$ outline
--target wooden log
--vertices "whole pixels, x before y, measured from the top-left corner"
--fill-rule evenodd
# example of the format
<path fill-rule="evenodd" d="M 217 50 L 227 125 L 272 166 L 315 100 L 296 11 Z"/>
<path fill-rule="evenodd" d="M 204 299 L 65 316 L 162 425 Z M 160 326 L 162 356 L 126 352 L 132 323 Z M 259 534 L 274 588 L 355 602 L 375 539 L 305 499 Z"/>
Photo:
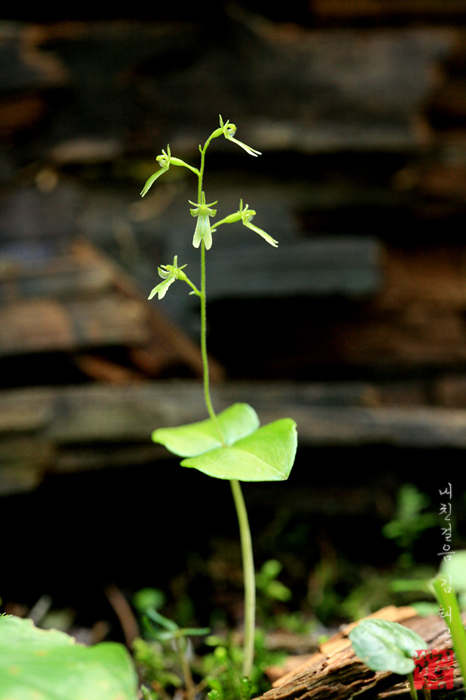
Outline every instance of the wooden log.
<path fill-rule="evenodd" d="M 148 309 L 135 300 L 123 299 L 114 294 L 110 294 L 90 299 L 78 299 L 60 303 L 51 299 L 38 299 L 14 302 L 0 306 L 0 356 L 28 354 L 36 352 L 71 351 L 83 348 L 120 345 L 144 344 L 149 337 L 147 325 Z"/>
<path fill-rule="evenodd" d="M 54 86 L 60 86 L 64 84 L 67 75 L 63 64 L 56 55 L 43 51 L 41 45 L 45 36 L 38 25 L 4 22 L 0 28 L 0 92 L 15 93 Z"/>
<path fill-rule="evenodd" d="M 358 0 L 351 2 L 344 0 L 310 0 L 310 11 L 322 19 L 346 22 L 356 19 L 370 19 L 380 24 L 401 19 L 407 20 L 418 19 L 424 21 L 437 21 L 444 20 L 448 22 L 453 17 L 461 19 L 466 16 L 466 10 L 463 0 Z"/>
<path fill-rule="evenodd" d="M 435 382 L 433 395 L 437 403 L 442 406 L 450 408 L 466 408 L 466 376 L 457 373 L 441 377 Z"/>
<path fill-rule="evenodd" d="M 298 243 L 288 243 L 280 247 L 279 255 L 271 248 L 257 245 L 214 248 L 209 258 L 209 301 L 227 297 L 257 297 L 298 294 L 313 296 L 340 294 L 347 296 L 364 296 L 376 294 L 382 284 L 381 271 L 382 245 L 373 237 L 336 237 L 328 236 Z"/>
<path fill-rule="evenodd" d="M 129 350 L 129 355 L 138 370 L 149 377 L 157 377 L 161 375 L 172 367 L 184 367 L 189 369 L 194 377 L 201 377 L 203 373 L 202 359 L 200 349 L 181 329 L 165 316 L 158 306 L 147 301 L 146 295 L 142 294 L 133 281 L 121 268 L 86 241 L 80 240 L 73 243 L 73 252 L 79 261 L 86 261 L 95 265 L 103 265 L 112 277 L 114 287 L 124 298 L 141 304 L 146 310 L 146 337 L 144 342 L 134 343 Z M 209 364 L 210 376 L 213 383 L 221 380 L 224 375 L 224 371 L 220 363 L 213 358 L 209 358 Z"/>
<path fill-rule="evenodd" d="M 163 314 L 162 310 L 148 300 L 118 265 L 86 241 L 74 241 L 66 252 L 37 258 L 5 254 L 0 265 L 0 357 L 22 356 L 33 353 L 60 352 L 74 356 L 81 371 L 94 378 L 102 377 L 107 381 L 133 381 L 140 377 L 158 377 L 176 368 L 183 374 L 202 376 L 202 361 L 199 347 L 183 332 Z M 96 358 L 96 350 L 117 347 L 127 350 L 128 367 L 119 366 L 109 357 Z M 219 380 L 223 374 L 220 364 L 212 359 L 210 365 L 212 382 Z"/>
<path fill-rule="evenodd" d="M 75 386 L 14 390 L 2 393 L 3 410 L 0 414 L 0 428 L 3 434 L 38 430 L 57 444 L 103 442 L 147 442 L 154 428 L 179 425 L 207 418 L 201 383 L 194 381 L 155 381 L 116 385 L 88 384 Z M 325 387 L 287 384 L 270 387 L 270 383 L 251 382 L 243 397 L 256 407 L 262 424 L 290 415 L 297 421 L 301 445 L 355 445 L 388 444 L 400 447 L 445 447 L 466 448 L 466 410 L 436 407 L 408 407 L 402 408 L 355 405 L 331 405 L 337 398 L 336 387 L 325 397 Z M 219 412 L 241 397 L 241 391 L 235 390 L 227 383 L 215 386 L 212 391 L 213 401 Z M 359 393 L 355 388 L 354 401 L 367 401 L 367 391 Z M 347 389 L 342 388 L 342 396 L 348 401 Z M 29 412 L 21 409 L 29 403 Z"/>
<path fill-rule="evenodd" d="M 65 118 L 76 125 L 69 141 L 86 141 L 89 122 L 100 127 L 101 135 L 121 142 L 121 120 L 132 126 L 134 110 L 140 115 L 136 128 L 128 127 L 125 147 L 133 153 L 136 147 L 149 151 L 169 141 L 173 151 L 197 152 L 198 145 L 205 139 L 206 105 L 215 120 L 236 105 L 235 122 L 242 125 L 243 138 L 261 150 L 294 150 L 314 153 L 346 151 L 350 149 L 402 151 L 424 144 L 430 133 L 421 111 L 435 80 L 435 68 L 452 46 L 455 31 L 431 28 L 357 32 L 349 30 L 327 32 L 303 29 L 292 32 L 289 25 L 277 26 L 235 9 L 222 18 L 232 39 L 212 52 L 206 52 L 202 25 L 103 22 L 97 25 L 82 23 L 53 26 L 43 29 L 43 49 L 49 43 L 69 74 L 71 98 L 54 120 L 52 112 L 50 132 L 60 146 Z M 170 55 L 183 54 L 183 61 L 176 71 L 170 71 Z M 183 94 L 183 105 L 173 98 L 174 94 Z M 77 69 L 76 61 L 88 66 L 89 70 Z M 160 91 L 158 76 L 163 78 L 165 89 Z M 219 140 L 216 147 L 224 150 L 228 145 Z M 234 71 L 225 72 L 224 65 L 234 65 Z M 248 98 L 237 102 L 238 91 Z M 98 60 L 104 53 L 106 58 L 105 64 Z"/>
<path fill-rule="evenodd" d="M 320 646 L 318 651 L 304 662 L 303 666 L 293 670 L 274 681 L 272 689 L 260 696 L 261 700 L 329 700 L 334 697 L 340 700 L 348 700 L 358 694 L 370 690 L 372 695 L 389 697 L 408 692 L 408 681 L 400 681 L 400 676 L 389 672 L 373 672 L 354 654 L 348 634 L 360 621 L 346 626 L 342 631 Z M 367 618 L 375 618 L 398 622 L 418 633 L 426 642 L 425 649 L 451 649 L 451 642 L 445 633 L 447 629 L 445 623 L 439 616 L 419 617 L 413 608 L 397 608 L 391 606 L 378 611 Z M 460 669 L 455 661 L 454 673 L 456 690 L 462 686 Z"/>
<path fill-rule="evenodd" d="M 82 470 L 150 463 L 170 455 L 163 447 L 152 445 L 150 437 L 153 430 L 203 420 L 207 417 L 201 384 L 196 381 L 138 381 L 130 383 L 28 388 L 1 392 L 0 400 L 0 492 L 11 492 L 39 482 L 45 472 Z M 338 407 L 338 387 L 334 385 L 327 394 L 325 385 L 300 385 L 253 382 L 242 388 L 226 383 L 213 387 L 212 395 L 217 411 L 222 410 L 238 400 L 248 400 L 256 409 L 262 424 L 288 416 L 297 421 L 300 447 L 353 447 L 365 445 L 390 445 L 403 448 L 445 448 L 466 449 L 466 411 L 443 408 L 405 408 L 369 407 L 377 396 L 376 389 L 369 391 L 367 386 L 341 386 L 341 397 L 346 406 Z M 369 511 L 375 507 L 373 502 L 368 503 L 364 494 L 355 489 L 347 503 L 342 504 L 339 492 L 329 491 L 313 508 L 315 512 L 337 511 L 347 513 Z M 299 495 L 292 495 L 293 507 L 298 507 Z M 21 472 L 17 480 L 13 478 L 15 468 Z"/>
<path fill-rule="evenodd" d="M 22 300 L 39 297 L 65 299 L 87 296 L 92 296 L 108 293 L 114 287 L 115 271 L 106 261 L 104 256 L 97 257 L 97 250 L 94 259 L 87 259 L 79 250 L 77 245 L 73 245 L 73 249 L 62 254 L 53 255 L 38 260 L 23 258 L 3 252 L 0 267 L 0 304 L 22 299 Z"/>
<path fill-rule="evenodd" d="M 405 250 L 387 247 L 384 254 L 382 266 L 383 285 L 380 292 L 367 302 L 332 306 L 332 321 L 327 318 L 313 320 L 313 335 L 308 337 L 307 354 L 312 356 L 317 366 L 341 366 L 395 371 L 426 367 L 453 371 L 463 364 L 466 357 L 466 329 L 464 323 L 466 300 L 463 278 L 461 246 L 435 246 L 414 250 Z M 305 367 L 306 355 L 300 357 L 297 350 L 294 360 Z M 308 324 L 298 319 L 304 333 Z M 325 338 L 325 353 L 318 347 Z"/>

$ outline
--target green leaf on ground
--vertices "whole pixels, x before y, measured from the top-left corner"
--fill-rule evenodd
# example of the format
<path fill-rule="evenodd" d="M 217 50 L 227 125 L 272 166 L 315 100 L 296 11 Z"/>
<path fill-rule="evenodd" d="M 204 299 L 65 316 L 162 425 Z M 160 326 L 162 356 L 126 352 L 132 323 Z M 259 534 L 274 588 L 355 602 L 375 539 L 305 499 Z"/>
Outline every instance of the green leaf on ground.
<path fill-rule="evenodd" d="M 391 671 L 401 675 L 405 675 L 413 672 L 415 664 L 412 658 L 418 650 L 426 649 L 426 642 L 415 632 L 397 623 L 378 619 L 364 619 L 348 634 L 355 653 L 369 668 L 375 671 Z"/>
<path fill-rule="evenodd" d="M 89 647 L 78 644 L 68 635 L 57 630 L 42 630 L 35 627 L 31 620 L 5 615 L 0 617 L 0 700 L 138 700 L 137 676 L 129 654 L 121 644 L 105 642 Z"/>

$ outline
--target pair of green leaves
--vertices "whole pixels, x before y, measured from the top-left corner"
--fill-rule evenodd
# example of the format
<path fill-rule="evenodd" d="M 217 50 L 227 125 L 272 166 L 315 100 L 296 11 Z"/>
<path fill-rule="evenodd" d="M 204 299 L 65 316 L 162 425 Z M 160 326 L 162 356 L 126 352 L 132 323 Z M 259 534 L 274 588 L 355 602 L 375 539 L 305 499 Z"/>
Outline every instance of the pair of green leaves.
<path fill-rule="evenodd" d="M 275 421 L 260 428 L 259 419 L 254 409 L 246 403 L 236 403 L 217 415 L 218 425 L 211 419 L 173 428 L 163 428 L 155 430 L 152 435 L 153 441 L 164 445 L 169 451 L 184 458 L 180 466 L 195 468 L 209 476 L 222 479 L 244 481 L 278 481 L 287 479 L 293 465 L 297 447 L 296 423 L 292 419 L 286 418 Z"/>
<path fill-rule="evenodd" d="M 138 696 L 136 672 L 128 652 L 121 644 L 105 642 L 89 647 L 78 644 L 68 635 L 56 630 L 42 630 L 33 626 L 33 621 L 5 615 L 0 617 L 0 700 L 137 700 Z"/>

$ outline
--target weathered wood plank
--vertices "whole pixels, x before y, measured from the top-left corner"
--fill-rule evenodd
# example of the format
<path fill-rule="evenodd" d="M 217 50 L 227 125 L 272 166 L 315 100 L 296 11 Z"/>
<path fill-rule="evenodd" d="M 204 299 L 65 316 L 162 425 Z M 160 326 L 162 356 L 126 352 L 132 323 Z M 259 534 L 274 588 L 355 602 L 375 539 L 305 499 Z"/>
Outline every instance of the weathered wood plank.
<path fill-rule="evenodd" d="M 144 344 L 149 337 L 147 323 L 149 313 L 148 309 L 135 300 L 120 298 L 113 294 L 93 298 L 71 300 L 65 303 L 50 299 L 36 299 L 24 301 L 11 302 L 0 307 L 0 355 L 19 355 L 33 352 L 56 351 L 71 351 L 84 348 L 114 345 L 128 346 L 134 344 Z"/>
<path fill-rule="evenodd" d="M 38 483 L 46 472 L 82 470 L 150 463 L 169 455 L 163 448 L 152 444 L 150 438 L 153 429 L 203 420 L 207 417 L 201 384 L 196 381 L 174 381 L 138 382 L 123 385 L 93 384 L 76 386 L 9 390 L 0 394 L 0 493 L 8 493 L 29 488 Z M 212 387 L 213 403 L 219 412 L 239 399 L 249 401 L 256 409 L 262 424 L 287 416 L 294 418 L 298 424 L 299 446 L 303 448 L 312 446 L 353 447 L 368 445 L 390 445 L 402 448 L 445 448 L 466 449 L 466 410 L 411 407 L 402 408 L 373 407 L 377 402 L 377 389 L 368 385 L 337 385 L 328 390 L 324 385 L 305 385 L 258 383 L 236 385 L 228 383 Z M 356 492 L 350 509 L 363 507 Z M 329 504 L 335 497 L 329 494 Z"/>
<path fill-rule="evenodd" d="M 347 0 L 311 0 L 311 11 L 321 18 L 328 20 L 338 20 L 343 23 L 355 19 L 370 19 L 380 24 L 401 18 L 407 20 L 418 19 L 424 22 L 444 20 L 448 22 L 452 18 L 465 18 L 466 10 L 463 0 L 358 0 L 354 2 L 347 2 Z"/>
<path fill-rule="evenodd" d="M 37 261 L 20 259 L 17 255 L 9 255 L 8 250 L 1 255 L 0 274 L 0 304 L 15 300 L 40 297 L 55 298 L 63 298 L 87 295 L 95 295 L 110 291 L 114 285 L 115 275 L 114 269 L 105 264 L 105 260 L 102 255 L 100 260 L 90 260 L 80 259 L 79 254 L 66 253 Z"/>
<path fill-rule="evenodd" d="M 215 120 L 218 113 L 227 114 L 235 104 L 235 122 L 242 125 L 245 142 L 249 139 L 261 150 L 296 150 L 314 153 L 356 149 L 406 150 L 425 143 L 427 127 L 418 128 L 422 107 L 435 79 L 435 67 L 452 45 L 455 31 L 432 28 L 356 32 L 349 30 L 317 31 L 302 29 L 298 32 L 287 26 L 276 26 L 235 9 L 223 18 L 233 40 L 207 50 L 202 24 L 173 25 L 110 22 L 97 25 L 83 23 L 55 25 L 43 30 L 37 48 L 50 50 L 68 76 L 71 99 L 50 120 L 51 139 L 63 154 L 63 121 L 77 125 L 67 132 L 69 142 L 85 142 L 89 123 L 100 126 L 99 136 L 116 140 L 124 150 L 134 151 L 135 145 L 150 150 L 154 148 L 154 133 L 160 138 L 160 143 L 195 151 L 205 137 L 206 107 Z M 184 64 L 175 71 L 170 70 L 171 57 L 182 51 Z M 121 121 L 127 124 L 126 143 L 121 142 Z M 90 71 L 79 69 L 76 60 L 93 67 Z M 139 116 L 136 128 L 132 116 L 136 110 Z M 160 78 L 165 88 L 160 90 Z"/>
<path fill-rule="evenodd" d="M 194 376 L 202 375 L 202 361 L 199 347 L 138 290 L 127 274 L 115 263 L 86 241 L 80 240 L 74 242 L 64 254 L 54 253 L 38 258 L 4 252 L 0 265 L 0 357 L 15 356 L 41 352 L 64 352 L 76 355 L 76 363 L 84 373 L 89 368 L 89 377 L 103 377 L 105 381 L 125 382 L 135 380 L 137 376 L 158 377 L 172 367 L 185 368 Z M 111 366 L 111 360 L 103 357 L 90 362 L 89 355 L 107 347 L 120 347 L 126 350 L 130 368 Z M 223 376 L 220 364 L 212 360 L 211 371 L 213 381 Z"/>
<path fill-rule="evenodd" d="M 376 239 L 368 237 L 334 237 L 328 236 L 293 244 L 289 243 L 281 246 L 279 254 L 268 246 L 238 246 L 213 248 L 209 260 L 209 300 L 228 297 L 245 297 L 300 294 L 313 296 L 339 294 L 346 296 L 373 295 L 379 290 L 382 283 L 381 269 L 382 247 Z"/>
<path fill-rule="evenodd" d="M 228 384 L 213 386 L 212 397 L 217 410 L 222 410 L 236 400 L 248 400 L 256 407 L 262 424 L 289 415 L 297 420 L 301 445 L 338 445 L 389 444 L 401 447 L 445 447 L 466 448 L 466 410 L 437 407 L 410 407 L 402 408 L 364 405 L 377 399 L 377 388 L 355 387 L 353 395 L 345 384 L 341 390 L 342 399 L 347 405 L 337 405 L 338 386 L 326 394 L 325 387 L 287 384 L 270 387 L 270 383 L 252 382 L 244 393 Z M 206 415 L 201 384 L 194 381 L 159 381 L 155 382 L 140 382 L 124 385 L 95 384 L 52 388 L 46 391 L 40 389 L 26 389 L 15 391 L 5 392 L 5 416 L 0 423 L 3 433 L 37 429 L 57 444 L 115 441 L 147 442 L 154 428 L 181 424 L 204 419 Z M 21 408 L 31 396 L 31 414 L 22 413 Z M 14 406 L 17 400 L 18 409 L 9 411 L 7 406 Z"/>

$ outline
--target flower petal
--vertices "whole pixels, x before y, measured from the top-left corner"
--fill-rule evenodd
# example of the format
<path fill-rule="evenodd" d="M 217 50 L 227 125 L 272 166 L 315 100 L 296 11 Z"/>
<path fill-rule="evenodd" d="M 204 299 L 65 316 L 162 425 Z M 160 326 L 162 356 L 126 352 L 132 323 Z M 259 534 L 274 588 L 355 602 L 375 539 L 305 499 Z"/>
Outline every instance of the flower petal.
<path fill-rule="evenodd" d="M 247 220 L 243 220 L 243 224 L 248 228 L 254 231 L 262 237 L 267 242 L 274 247 L 278 247 L 278 241 L 277 241 L 264 231 Z"/>
<path fill-rule="evenodd" d="M 157 294 L 159 300 L 163 298 L 168 290 L 171 284 L 175 281 L 175 277 L 169 277 L 157 285 L 151 292 L 148 298 L 150 301 Z"/>
<path fill-rule="evenodd" d="M 204 243 L 207 250 L 211 249 L 212 243 L 212 237 L 211 232 L 209 215 L 205 214 L 199 214 L 197 220 L 196 227 L 193 239 L 193 247 L 198 248 L 201 240 L 204 240 Z"/>
<path fill-rule="evenodd" d="M 226 139 L 231 141 L 243 148 L 249 155 L 255 156 L 262 155 L 262 153 L 257 150 L 250 147 L 232 136 L 229 136 L 225 135 Z"/>
<path fill-rule="evenodd" d="M 155 173 L 149 177 L 144 186 L 140 194 L 142 197 L 145 196 L 151 187 L 158 177 L 159 177 L 165 172 L 169 169 L 169 164 L 165 166 L 163 166 Z"/>

